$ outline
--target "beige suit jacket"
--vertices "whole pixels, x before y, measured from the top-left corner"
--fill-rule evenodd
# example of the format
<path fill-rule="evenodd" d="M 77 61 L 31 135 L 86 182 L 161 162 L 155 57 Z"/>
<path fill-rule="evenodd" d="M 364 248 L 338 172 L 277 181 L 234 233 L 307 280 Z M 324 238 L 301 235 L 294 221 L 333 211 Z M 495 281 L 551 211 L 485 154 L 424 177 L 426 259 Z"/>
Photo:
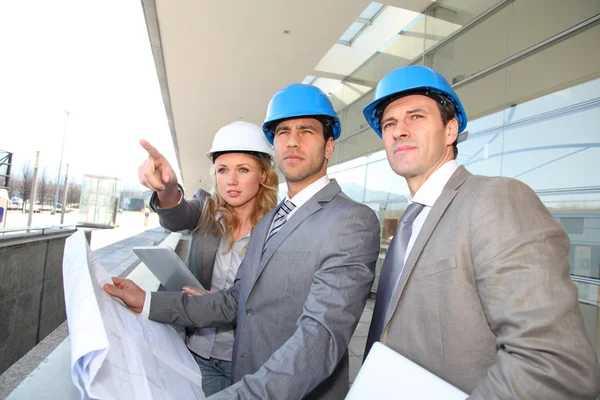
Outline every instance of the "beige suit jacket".
<path fill-rule="evenodd" d="M 473 399 L 594 399 L 600 391 L 600 371 L 595 353 L 585 333 L 575 286 L 570 279 L 568 262 L 569 240 L 565 232 L 530 188 L 516 179 L 473 176 L 461 166 L 453 175 L 432 208 L 412 248 L 390 306 L 382 338 L 383 343 L 471 395 Z"/>

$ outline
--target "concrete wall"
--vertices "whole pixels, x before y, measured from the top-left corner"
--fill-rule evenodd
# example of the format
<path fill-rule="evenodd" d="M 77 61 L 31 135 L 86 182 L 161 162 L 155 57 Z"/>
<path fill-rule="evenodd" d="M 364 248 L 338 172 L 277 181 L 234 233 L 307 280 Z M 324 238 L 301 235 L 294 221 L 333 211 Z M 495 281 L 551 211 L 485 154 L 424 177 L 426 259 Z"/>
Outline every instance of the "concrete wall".
<path fill-rule="evenodd" d="M 42 235 L 29 235 L 18 237 L 0 237 L 0 374 L 25 354 L 45 337 L 66 320 L 63 290 L 62 271 L 62 260 L 65 240 L 75 230 L 64 230 L 59 233 L 50 233 Z"/>

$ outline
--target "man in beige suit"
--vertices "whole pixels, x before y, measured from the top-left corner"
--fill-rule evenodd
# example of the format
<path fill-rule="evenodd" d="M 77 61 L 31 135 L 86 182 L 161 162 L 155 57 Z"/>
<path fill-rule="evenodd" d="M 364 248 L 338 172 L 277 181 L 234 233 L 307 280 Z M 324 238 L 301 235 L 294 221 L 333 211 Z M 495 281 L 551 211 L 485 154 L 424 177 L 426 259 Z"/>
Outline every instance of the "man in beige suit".
<path fill-rule="evenodd" d="M 393 71 L 382 79 L 375 92 L 375 100 L 363 110 L 367 121 L 383 140 L 389 163 L 393 170 L 406 179 L 411 192 L 410 204 L 399 225 L 382 270 L 377 299 L 367 343 L 366 355 L 374 341 L 379 341 L 477 399 L 595 399 L 600 391 L 600 370 L 595 353 L 585 333 L 582 316 L 578 306 L 577 291 L 570 279 L 568 262 L 569 240 L 564 231 L 529 187 L 513 178 L 474 176 L 456 162 L 456 144 L 467 123 L 464 108 L 446 80 L 433 70 L 420 66 L 410 66 Z"/>

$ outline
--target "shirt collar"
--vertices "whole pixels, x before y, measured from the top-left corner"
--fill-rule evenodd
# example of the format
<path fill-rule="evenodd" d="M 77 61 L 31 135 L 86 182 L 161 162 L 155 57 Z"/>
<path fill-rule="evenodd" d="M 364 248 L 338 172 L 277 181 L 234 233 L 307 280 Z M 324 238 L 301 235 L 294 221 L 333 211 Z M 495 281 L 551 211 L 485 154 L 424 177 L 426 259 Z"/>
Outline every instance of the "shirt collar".
<path fill-rule="evenodd" d="M 459 167 L 458 163 L 454 159 L 445 163 L 432 174 L 424 183 L 415 194 L 414 196 L 409 197 L 409 203 L 416 202 L 427 206 L 432 207 L 440 195 L 444 187 L 450 178 Z"/>
<path fill-rule="evenodd" d="M 286 200 L 290 199 L 295 206 L 298 209 L 318 192 L 330 183 L 330 180 L 327 175 L 325 175 L 316 181 L 312 183 L 298 193 L 291 199 L 286 195 Z"/>

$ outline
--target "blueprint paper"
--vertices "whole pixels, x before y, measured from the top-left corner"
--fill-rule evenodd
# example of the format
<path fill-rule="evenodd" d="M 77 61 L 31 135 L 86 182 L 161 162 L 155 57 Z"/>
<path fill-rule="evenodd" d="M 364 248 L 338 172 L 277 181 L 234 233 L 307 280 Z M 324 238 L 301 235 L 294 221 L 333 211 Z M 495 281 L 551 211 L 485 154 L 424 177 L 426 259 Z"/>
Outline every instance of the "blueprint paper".
<path fill-rule="evenodd" d="M 83 390 L 90 393 L 90 383 L 96 375 L 106 355 L 109 346 L 96 299 L 88 266 L 85 236 L 83 232 L 79 231 L 67 239 L 63 258 L 63 276 L 64 292 L 71 347 L 71 377 L 73 382 L 83 395 Z"/>
<path fill-rule="evenodd" d="M 167 325 L 151 321 L 128 310 L 120 301 L 107 294 L 102 287 L 106 283 L 113 283 L 91 251 L 82 232 L 78 231 L 67 239 L 63 261 L 63 276 L 71 345 L 71 374 L 73 382 L 83 395 L 84 391 L 93 399 L 204 399 L 199 368 L 175 330 Z"/>

